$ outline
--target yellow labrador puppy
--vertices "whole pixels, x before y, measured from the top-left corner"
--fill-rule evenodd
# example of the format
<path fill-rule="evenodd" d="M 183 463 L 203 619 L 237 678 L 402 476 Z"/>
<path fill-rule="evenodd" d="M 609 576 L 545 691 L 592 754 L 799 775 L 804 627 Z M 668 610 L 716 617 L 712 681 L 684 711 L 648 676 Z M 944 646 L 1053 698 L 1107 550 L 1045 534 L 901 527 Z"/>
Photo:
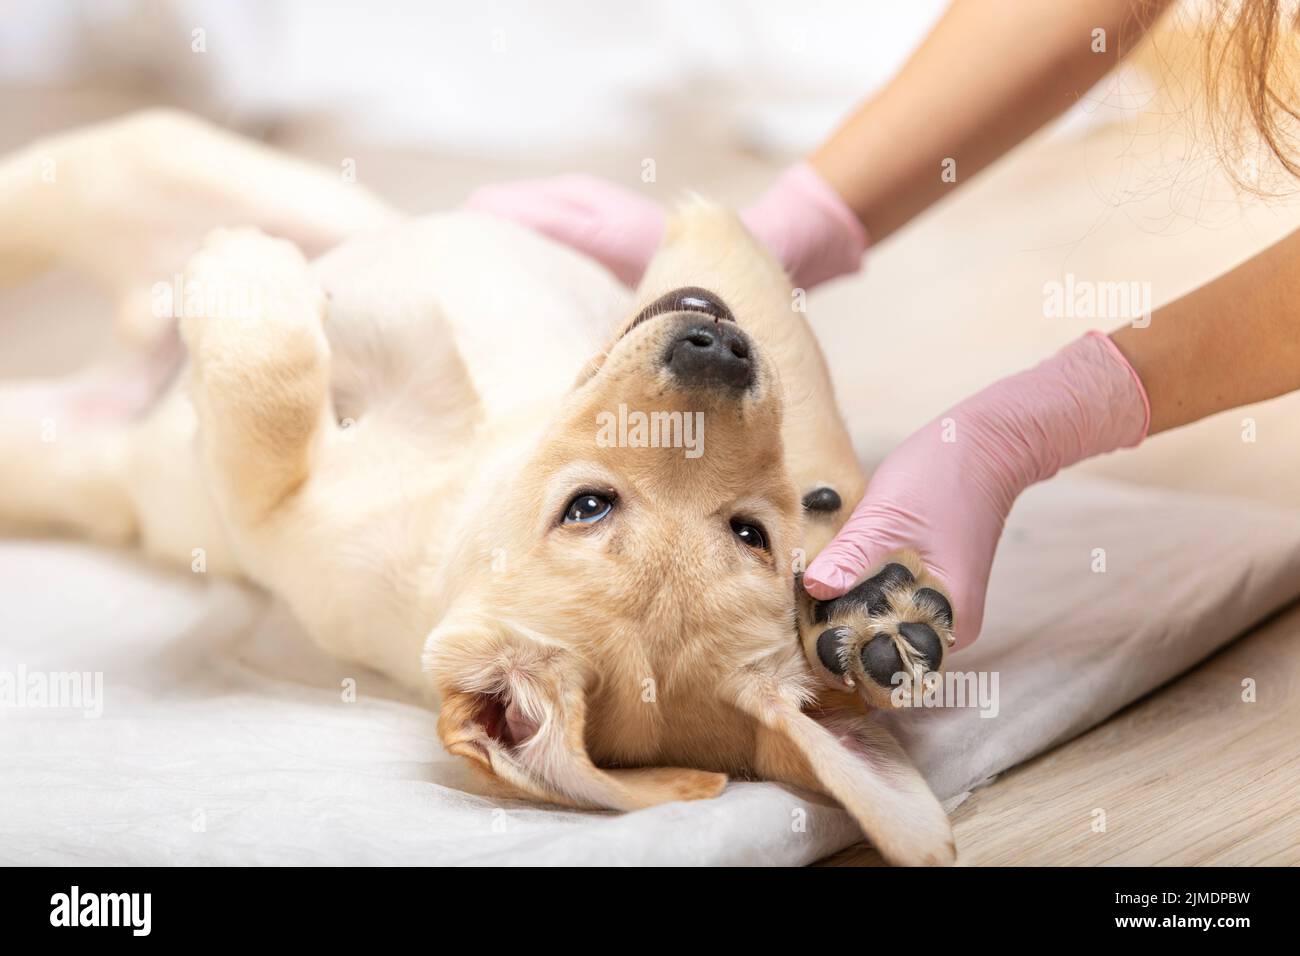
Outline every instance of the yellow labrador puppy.
<path fill-rule="evenodd" d="M 216 231 L 168 292 L 189 362 L 174 384 L 133 421 L 84 425 L 45 443 L 20 392 L 0 396 L 0 516 L 10 524 L 65 527 L 188 566 L 200 546 L 210 567 L 249 578 L 285 600 L 321 647 L 436 694 L 443 743 L 482 770 L 498 791 L 574 806 L 625 809 L 718 795 L 729 775 L 786 782 L 830 795 L 847 809 L 891 862 L 950 863 L 955 851 L 944 811 L 894 741 L 872 721 L 867 704 L 887 704 L 891 685 L 939 670 L 950 638 L 951 610 L 913 555 L 901 554 L 840 601 L 813 603 L 798 585 L 797 571 L 836 532 L 866 485 L 838 411 L 824 360 L 780 267 L 728 211 L 697 201 L 677 213 L 634 301 L 594 264 L 510 223 L 457 213 L 372 231 L 309 263 L 295 245 L 250 229 Z M 184 132 L 209 153 L 235 148 L 227 139 L 195 133 L 193 121 L 164 115 L 125 133 L 136 152 L 173 145 Z M 47 222 L 38 187 L 26 187 L 11 163 L 0 174 L 35 225 Z M 105 244 L 102 216 L 59 224 Z"/>

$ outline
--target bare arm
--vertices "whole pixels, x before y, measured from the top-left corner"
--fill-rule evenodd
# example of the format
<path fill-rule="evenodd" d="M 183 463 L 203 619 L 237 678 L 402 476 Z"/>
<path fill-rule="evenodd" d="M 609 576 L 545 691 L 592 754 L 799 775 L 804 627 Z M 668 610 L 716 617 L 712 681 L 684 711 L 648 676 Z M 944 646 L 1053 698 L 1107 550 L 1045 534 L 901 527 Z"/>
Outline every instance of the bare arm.
<path fill-rule="evenodd" d="M 1110 336 L 1137 372 L 1148 394 L 1151 408 L 1150 435 L 1189 423 L 1220 411 L 1263 400 L 1300 389 L 1300 234 L 1299 230 L 1223 276 L 1154 312 L 1147 328 L 1124 327 Z"/>
<path fill-rule="evenodd" d="M 1117 64 L 1171 0 L 956 0 L 904 67 L 881 92 L 858 109 L 810 159 L 814 167 L 857 214 L 875 243 L 897 230 L 954 187 L 941 179 L 941 164 L 946 157 L 956 160 L 957 184 L 966 181 L 1067 108 Z M 1105 29 L 1106 52 L 1093 52 L 1093 30 Z"/>
<path fill-rule="evenodd" d="M 810 158 L 813 165 L 856 213 L 877 243 L 954 188 L 939 177 L 943 158 L 957 161 L 957 183 L 965 181 L 1062 111 L 1117 64 L 1171 0 L 1089 0 L 1085 2 L 1050 2 L 1046 0 L 956 0 L 897 76 L 879 94 L 865 104 Z M 1300 389 L 1300 233 L 1296 233 L 1225 275 L 1156 312 L 1149 328 L 1122 328 L 1111 337 L 1141 377 L 1151 402 L 1151 434 L 1185 424 L 1216 412 Z M 1093 30 L 1106 30 L 1106 52 L 1093 52 Z"/>

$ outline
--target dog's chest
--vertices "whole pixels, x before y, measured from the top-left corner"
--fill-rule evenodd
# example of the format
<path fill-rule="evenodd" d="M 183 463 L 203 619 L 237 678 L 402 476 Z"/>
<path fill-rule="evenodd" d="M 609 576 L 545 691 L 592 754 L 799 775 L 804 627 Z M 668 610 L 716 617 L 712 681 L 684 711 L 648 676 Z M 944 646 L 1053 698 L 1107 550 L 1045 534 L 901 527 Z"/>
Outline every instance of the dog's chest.
<path fill-rule="evenodd" d="M 585 363 L 605 344 L 627 308 L 630 293 L 590 261 L 512 223 L 472 214 L 456 213 L 417 220 L 379 236 L 353 240 L 315 263 L 331 299 L 329 334 L 336 361 L 336 387 L 366 393 L 454 386 L 462 375 L 489 419 L 535 409 L 566 393 Z"/>

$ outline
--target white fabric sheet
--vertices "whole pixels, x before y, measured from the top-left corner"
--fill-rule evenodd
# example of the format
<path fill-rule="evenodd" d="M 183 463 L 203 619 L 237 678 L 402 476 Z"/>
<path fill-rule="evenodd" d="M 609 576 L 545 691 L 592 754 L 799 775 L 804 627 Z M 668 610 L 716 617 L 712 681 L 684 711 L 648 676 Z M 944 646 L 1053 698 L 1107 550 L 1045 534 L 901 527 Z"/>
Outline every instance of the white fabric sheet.
<path fill-rule="evenodd" d="M 583 813 L 495 801 L 463 791 L 470 775 L 438 747 L 432 714 L 376 676 L 341 665 L 314 649 L 280 607 L 252 590 L 146 565 L 122 554 L 68 542 L 0 541 L 0 673 L 103 672 L 102 716 L 42 708 L 0 707 L 0 863 L 131 864 L 796 864 L 812 861 L 859 839 L 844 812 L 774 784 L 734 783 L 718 800 L 658 807 L 631 814 Z M 950 803 L 999 772 L 1081 731 L 1185 669 L 1300 593 L 1300 514 L 1245 503 L 1093 481 L 1060 479 L 1030 491 L 1015 508 L 995 567 L 984 635 L 974 647 L 951 658 L 952 669 L 998 672 L 998 715 L 987 719 L 974 709 L 912 709 L 888 717 L 940 796 Z M 344 701 L 347 678 L 357 681 L 357 701 Z M 1097 548 L 1105 549 L 1105 573 L 1093 571 Z"/>

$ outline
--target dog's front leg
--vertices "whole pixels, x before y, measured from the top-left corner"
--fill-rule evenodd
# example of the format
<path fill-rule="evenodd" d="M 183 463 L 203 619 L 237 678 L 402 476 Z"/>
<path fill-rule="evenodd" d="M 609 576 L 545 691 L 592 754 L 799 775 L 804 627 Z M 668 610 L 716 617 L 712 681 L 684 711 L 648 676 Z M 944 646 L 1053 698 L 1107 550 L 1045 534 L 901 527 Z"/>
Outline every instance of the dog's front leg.
<path fill-rule="evenodd" d="M 248 229 L 216 231 L 191 261 L 185 274 L 186 300 L 180 329 L 191 356 L 192 395 L 199 420 L 200 446 L 204 469 L 221 513 L 236 534 L 255 528 L 307 481 L 318 446 L 336 427 L 330 415 L 328 345 L 322 326 L 326 297 L 298 249 L 293 244 Z"/>

